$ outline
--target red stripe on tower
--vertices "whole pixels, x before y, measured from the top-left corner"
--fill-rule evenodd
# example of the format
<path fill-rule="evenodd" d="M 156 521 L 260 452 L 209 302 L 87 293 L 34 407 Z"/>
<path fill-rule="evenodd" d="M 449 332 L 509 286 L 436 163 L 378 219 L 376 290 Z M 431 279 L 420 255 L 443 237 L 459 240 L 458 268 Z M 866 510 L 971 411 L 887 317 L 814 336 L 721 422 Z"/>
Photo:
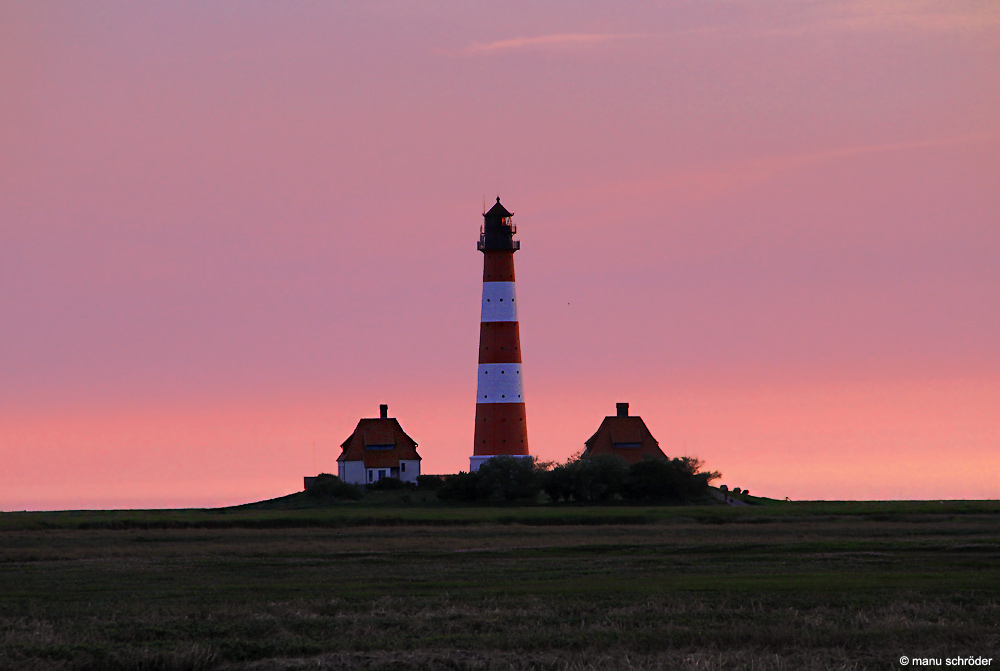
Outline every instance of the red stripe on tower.
<path fill-rule="evenodd" d="M 513 256 L 521 244 L 513 239 L 516 229 L 511 222 L 512 214 L 501 205 L 499 196 L 496 203 L 484 216 L 478 248 L 484 255 L 484 267 L 474 447 L 469 470 L 476 471 L 483 462 L 495 456 L 529 456 L 528 450 L 515 285 Z"/>

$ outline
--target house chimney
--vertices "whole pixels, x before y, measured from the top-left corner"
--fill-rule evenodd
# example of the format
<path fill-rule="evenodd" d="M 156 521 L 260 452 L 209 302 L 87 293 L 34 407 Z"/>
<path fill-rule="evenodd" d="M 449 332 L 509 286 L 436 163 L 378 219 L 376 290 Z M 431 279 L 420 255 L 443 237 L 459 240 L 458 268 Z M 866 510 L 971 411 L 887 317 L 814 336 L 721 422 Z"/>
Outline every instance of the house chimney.
<path fill-rule="evenodd" d="M 628 417 L 628 413 L 629 405 L 627 402 L 620 402 L 616 404 L 617 412 L 617 417 Z"/>
<path fill-rule="evenodd" d="M 387 418 L 388 406 L 387 404 L 381 404 L 380 407 L 380 417 L 381 419 L 385 419 Z"/>

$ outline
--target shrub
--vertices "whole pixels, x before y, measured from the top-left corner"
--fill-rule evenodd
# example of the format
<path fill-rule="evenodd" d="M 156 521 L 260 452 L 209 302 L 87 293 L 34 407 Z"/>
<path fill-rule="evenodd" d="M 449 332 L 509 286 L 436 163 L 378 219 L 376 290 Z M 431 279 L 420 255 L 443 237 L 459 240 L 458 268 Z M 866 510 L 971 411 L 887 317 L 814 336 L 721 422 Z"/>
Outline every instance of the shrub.
<path fill-rule="evenodd" d="M 378 480 L 365 486 L 370 491 L 390 491 L 408 489 L 416 489 L 415 483 L 405 482 L 398 478 L 394 477 L 383 477 Z"/>
<path fill-rule="evenodd" d="M 485 461 L 476 472 L 479 478 L 478 487 L 481 500 L 500 499 L 507 501 L 536 498 L 541 489 L 541 483 L 534 457 L 497 456 Z"/>
<path fill-rule="evenodd" d="M 438 498 L 444 501 L 474 501 L 478 499 L 478 485 L 479 481 L 478 472 L 460 472 L 460 473 L 446 476 L 444 483 L 438 490 L 437 494 Z"/>
<path fill-rule="evenodd" d="M 360 488 L 342 481 L 336 476 L 330 474 L 322 473 L 317 476 L 310 487 L 305 490 L 307 495 L 313 498 L 331 500 L 347 499 L 352 500 L 357 500 L 362 498 L 363 494 Z"/>
<path fill-rule="evenodd" d="M 542 475 L 542 489 L 551 500 L 555 502 L 563 500 L 572 500 L 574 491 L 574 476 L 571 468 L 569 464 L 556 466 Z"/>
<path fill-rule="evenodd" d="M 416 482 L 419 489 L 426 490 L 439 490 L 445 483 L 445 479 L 437 475 L 420 475 L 416 477 Z"/>
<path fill-rule="evenodd" d="M 511 501 L 536 498 L 542 487 L 541 468 L 532 457 L 496 456 L 484 462 L 477 471 L 447 476 L 437 495 L 442 501 Z"/>
<path fill-rule="evenodd" d="M 691 502 L 705 497 L 708 492 L 708 482 L 721 476 L 715 472 L 700 472 L 701 462 L 688 456 L 670 460 L 662 459 L 648 459 L 632 464 L 629 468 L 628 479 L 625 491 L 625 497 L 631 500 L 657 502 Z"/>
<path fill-rule="evenodd" d="M 624 491 L 628 474 L 628 466 L 622 458 L 612 455 L 599 455 L 594 457 L 572 460 L 549 471 L 542 475 L 544 491 L 553 501 L 566 500 L 574 500 L 580 502 L 603 502 L 621 497 Z"/>

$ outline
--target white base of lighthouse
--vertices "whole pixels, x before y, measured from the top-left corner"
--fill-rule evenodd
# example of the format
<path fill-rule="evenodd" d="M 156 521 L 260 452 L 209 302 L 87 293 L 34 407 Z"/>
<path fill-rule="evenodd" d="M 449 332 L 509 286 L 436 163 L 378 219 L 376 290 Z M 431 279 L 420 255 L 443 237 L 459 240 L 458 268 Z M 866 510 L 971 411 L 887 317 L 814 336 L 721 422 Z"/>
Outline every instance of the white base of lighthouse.
<path fill-rule="evenodd" d="M 518 458 L 531 458 L 530 455 L 474 455 L 470 457 L 470 472 L 478 471 L 482 464 L 491 459 L 497 456 L 502 456 Z"/>

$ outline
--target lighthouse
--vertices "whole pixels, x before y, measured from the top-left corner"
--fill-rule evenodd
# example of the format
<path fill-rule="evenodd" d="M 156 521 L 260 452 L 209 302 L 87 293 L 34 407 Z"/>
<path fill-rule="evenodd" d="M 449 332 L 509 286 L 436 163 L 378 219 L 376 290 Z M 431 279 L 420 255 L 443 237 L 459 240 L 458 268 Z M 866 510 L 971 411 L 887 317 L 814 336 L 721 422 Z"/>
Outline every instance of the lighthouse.
<path fill-rule="evenodd" d="M 512 213 L 505 209 L 498 196 L 496 202 L 485 214 L 477 248 L 484 254 L 484 263 L 474 447 L 470 462 L 470 471 L 476 471 L 486 461 L 495 456 L 525 457 L 529 455 L 528 447 L 514 272 L 514 252 L 520 248 L 520 242 L 513 239 L 516 229 L 512 222 Z"/>

